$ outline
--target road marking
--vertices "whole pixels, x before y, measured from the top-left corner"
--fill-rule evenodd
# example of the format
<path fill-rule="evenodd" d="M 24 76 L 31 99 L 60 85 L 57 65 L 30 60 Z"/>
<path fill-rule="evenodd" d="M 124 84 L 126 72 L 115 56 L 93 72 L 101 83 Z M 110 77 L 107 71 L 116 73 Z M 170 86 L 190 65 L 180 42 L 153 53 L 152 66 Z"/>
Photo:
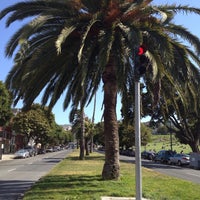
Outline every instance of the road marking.
<path fill-rule="evenodd" d="M 191 173 L 186 173 L 189 175 L 200 177 L 200 175 L 195 174 Z"/>
<path fill-rule="evenodd" d="M 16 170 L 16 168 L 8 170 L 8 172 L 10 172 Z"/>

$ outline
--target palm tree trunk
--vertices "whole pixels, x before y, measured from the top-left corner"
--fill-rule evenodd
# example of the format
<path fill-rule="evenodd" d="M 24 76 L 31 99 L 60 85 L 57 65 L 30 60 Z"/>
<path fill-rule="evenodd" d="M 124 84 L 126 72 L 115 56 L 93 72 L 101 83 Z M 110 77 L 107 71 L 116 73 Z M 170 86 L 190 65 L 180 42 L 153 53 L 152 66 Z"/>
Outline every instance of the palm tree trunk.
<path fill-rule="evenodd" d="M 86 137 L 85 140 L 85 146 L 86 156 L 89 156 L 89 151 L 90 153 L 89 148 L 89 138 Z"/>
<path fill-rule="evenodd" d="M 85 132 L 85 127 L 84 114 L 84 110 L 85 109 L 81 108 L 81 130 L 80 145 L 80 153 L 79 158 L 80 160 L 84 160 L 84 156 L 85 144 L 84 138 Z"/>
<path fill-rule="evenodd" d="M 104 126 L 105 148 L 105 161 L 102 173 L 102 178 L 105 180 L 119 179 L 119 172 L 120 168 L 119 163 L 119 143 L 118 128 L 116 112 L 117 91 L 117 87 L 116 72 L 114 66 L 114 59 L 110 58 L 110 61 L 107 66 L 104 72 L 102 77 L 104 85 Z"/>

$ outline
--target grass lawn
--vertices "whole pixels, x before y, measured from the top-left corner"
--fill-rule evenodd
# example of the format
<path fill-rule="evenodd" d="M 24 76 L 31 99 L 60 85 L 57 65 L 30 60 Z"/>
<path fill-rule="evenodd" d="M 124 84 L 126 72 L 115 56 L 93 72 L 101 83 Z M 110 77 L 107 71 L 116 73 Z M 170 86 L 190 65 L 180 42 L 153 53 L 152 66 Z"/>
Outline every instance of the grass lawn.
<path fill-rule="evenodd" d="M 121 170 L 121 176 L 119 181 L 103 181 L 101 178 L 101 173 L 104 162 L 104 155 L 97 153 L 93 153 L 84 160 L 82 161 L 78 160 L 78 152 L 76 151 L 71 153 L 69 157 L 60 162 L 50 173 L 35 184 L 29 191 L 25 193 L 23 200 L 100 200 L 100 196 L 131 197 L 135 197 L 135 165 L 125 162 L 120 162 Z M 146 168 L 142 168 L 143 184 L 143 197 L 153 200 L 196 200 L 200 199 L 200 185 L 187 181 L 171 177 L 158 173 Z"/>
<path fill-rule="evenodd" d="M 166 150 L 170 150 L 171 148 L 170 135 L 152 135 L 151 142 L 149 142 L 146 146 L 142 146 L 141 150 L 155 150 L 157 152 L 163 149 Z M 188 153 L 192 152 L 192 151 L 189 145 L 180 144 L 177 139 L 176 139 L 174 135 L 172 138 L 172 149 L 179 153 L 182 151 L 185 153 Z"/>

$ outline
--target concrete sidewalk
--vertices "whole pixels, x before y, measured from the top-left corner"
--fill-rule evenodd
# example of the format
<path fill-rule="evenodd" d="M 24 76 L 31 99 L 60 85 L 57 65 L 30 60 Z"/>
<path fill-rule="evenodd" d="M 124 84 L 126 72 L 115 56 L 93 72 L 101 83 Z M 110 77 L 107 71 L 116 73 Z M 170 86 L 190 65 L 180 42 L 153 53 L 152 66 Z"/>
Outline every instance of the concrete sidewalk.
<path fill-rule="evenodd" d="M 4 154 L 3 153 L 2 158 L 0 161 L 5 160 L 10 160 L 14 159 L 15 155 L 14 157 L 14 154 Z"/>

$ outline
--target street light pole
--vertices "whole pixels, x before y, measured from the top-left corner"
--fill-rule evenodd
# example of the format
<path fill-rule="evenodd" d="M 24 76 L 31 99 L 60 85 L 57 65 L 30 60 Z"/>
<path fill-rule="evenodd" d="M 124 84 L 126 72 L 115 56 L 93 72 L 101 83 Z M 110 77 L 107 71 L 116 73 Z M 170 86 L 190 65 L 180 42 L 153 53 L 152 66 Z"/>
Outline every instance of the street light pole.
<path fill-rule="evenodd" d="M 141 143 L 140 118 L 140 84 L 139 79 L 135 81 L 135 149 L 135 165 L 136 183 L 136 200 L 141 200 L 142 198 L 142 181 L 141 164 Z"/>

